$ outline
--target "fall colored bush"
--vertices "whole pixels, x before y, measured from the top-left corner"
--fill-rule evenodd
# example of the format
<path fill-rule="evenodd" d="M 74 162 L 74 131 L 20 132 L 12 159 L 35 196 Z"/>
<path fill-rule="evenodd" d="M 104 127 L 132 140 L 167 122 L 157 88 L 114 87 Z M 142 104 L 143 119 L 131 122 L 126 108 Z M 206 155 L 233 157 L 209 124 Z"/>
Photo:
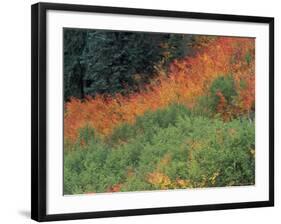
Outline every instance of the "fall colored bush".
<path fill-rule="evenodd" d="M 254 106 L 255 98 L 255 52 L 254 39 L 248 38 L 217 37 L 202 44 L 198 47 L 197 54 L 193 56 L 178 60 L 174 60 L 170 65 L 169 71 L 165 72 L 160 69 L 156 78 L 140 92 L 131 94 L 128 96 L 117 94 L 113 96 L 99 95 L 81 100 L 73 98 L 65 104 L 64 127 L 64 134 L 66 141 L 75 142 L 78 137 L 79 130 L 87 126 L 93 127 L 101 136 L 107 136 L 111 134 L 114 128 L 123 123 L 133 124 L 137 116 L 141 116 L 147 111 L 154 111 L 160 108 L 164 108 L 173 103 L 179 103 L 189 108 L 194 108 L 198 103 L 198 99 L 206 94 L 215 79 L 224 76 L 232 76 L 236 94 L 230 105 L 222 92 L 218 90 L 217 95 L 219 102 L 216 108 L 217 112 L 222 114 L 226 120 L 234 116 L 249 115 Z"/>

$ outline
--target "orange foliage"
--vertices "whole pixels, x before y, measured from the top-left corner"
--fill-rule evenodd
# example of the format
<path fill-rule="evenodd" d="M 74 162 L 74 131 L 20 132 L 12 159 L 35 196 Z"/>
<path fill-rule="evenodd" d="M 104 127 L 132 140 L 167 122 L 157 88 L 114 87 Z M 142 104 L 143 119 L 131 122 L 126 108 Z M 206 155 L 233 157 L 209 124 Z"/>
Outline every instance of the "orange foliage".
<path fill-rule="evenodd" d="M 248 113 L 254 105 L 255 97 L 255 64 L 254 39 L 245 38 L 218 37 L 198 49 L 198 53 L 193 57 L 189 57 L 172 62 L 168 74 L 159 71 L 159 75 L 150 84 L 146 86 L 142 92 L 124 96 L 118 94 L 111 96 L 98 95 L 94 97 L 87 97 L 85 101 L 73 98 L 65 104 L 66 110 L 64 117 L 64 132 L 65 138 L 71 141 L 76 141 L 78 130 L 86 125 L 94 127 L 97 132 L 104 136 L 109 135 L 116 126 L 124 122 L 133 123 L 136 117 L 143 114 L 149 110 L 154 110 L 165 107 L 172 103 L 180 103 L 185 105 L 190 108 L 194 106 L 198 97 L 204 95 L 214 79 L 231 73 L 235 81 L 238 95 L 236 98 L 235 107 L 231 108 L 231 113 L 240 114 Z M 221 101 L 217 109 L 222 111 L 225 107 L 222 95 L 220 96 Z M 241 81 L 245 84 L 241 87 Z"/>
<path fill-rule="evenodd" d="M 123 184 L 118 183 L 120 184 L 115 184 L 108 189 L 107 192 L 120 192 L 122 185 Z"/>

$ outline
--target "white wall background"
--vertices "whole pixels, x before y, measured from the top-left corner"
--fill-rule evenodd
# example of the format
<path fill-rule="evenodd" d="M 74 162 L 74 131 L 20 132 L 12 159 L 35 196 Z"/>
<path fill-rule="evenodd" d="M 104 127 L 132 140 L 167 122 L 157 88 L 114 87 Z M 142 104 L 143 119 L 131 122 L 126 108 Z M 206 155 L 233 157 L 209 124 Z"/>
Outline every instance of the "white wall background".
<path fill-rule="evenodd" d="M 11 0 L 2 0 L 0 8 L 0 79 L 0 223 L 36 223 L 29 218 L 30 214 L 30 94 L 30 5 L 37 1 Z M 281 89 L 281 80 L 279 76 L 281 67 L 279 63 L 281 50 L 280 45 L 280 8 L 278 0 L 258 0 L 254 1 L 236 0 L 182 0 L 172 0 L 168 1 L 158 0 L 60 0 L 61 3 L 71 3 L 112 6 L 174 10 L 217 13 L 253 15 L 275 17 L 275 87 L 275 115 L 275 156 L 276 204 L 274 208 L 263 208 L 230 210 L 189 213 L 112 218 L 89 220 L 78 220 L 59 223 L 98 223 L 102 224 L 117 223 L 127 224 L 132 223 L 214 223 L 218 224 L 223 223 L 277 223 L 280 218 L 281 208 L 280 188 L 281 190 L 280 151 L 281 143 L 280 139 Z"/>

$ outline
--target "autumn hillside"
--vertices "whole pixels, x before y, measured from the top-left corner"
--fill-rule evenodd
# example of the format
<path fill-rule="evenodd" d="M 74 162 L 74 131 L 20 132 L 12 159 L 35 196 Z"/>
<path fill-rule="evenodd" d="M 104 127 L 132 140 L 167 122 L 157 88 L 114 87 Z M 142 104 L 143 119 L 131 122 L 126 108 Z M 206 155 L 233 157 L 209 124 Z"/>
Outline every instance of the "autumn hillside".
<path fill-rule="evenodd" d="M 64 174 L 64 193 L 71 194 L 128 191 L 159 190 L 184 188 L 217 187 L 254 184 L 255 176 L 255 46 L 254 39 L 247 38 L 215 37 L 196 46 L 195 50 L 196 54 L 172 60 L 167 69 L 157 68 L 157 74 L 139 91 L 131 92 L 127 94 L 118 93 L 112 94 L 98 94 L 81 99 L 73 97 L 65 103 L 64 126 L 65 149 Z"/>

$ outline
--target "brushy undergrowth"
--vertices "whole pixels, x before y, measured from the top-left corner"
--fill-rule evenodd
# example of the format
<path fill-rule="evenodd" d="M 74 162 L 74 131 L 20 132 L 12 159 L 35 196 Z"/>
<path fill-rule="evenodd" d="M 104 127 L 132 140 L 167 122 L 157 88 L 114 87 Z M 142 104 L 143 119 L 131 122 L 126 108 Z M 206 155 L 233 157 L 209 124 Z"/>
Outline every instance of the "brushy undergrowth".
<path fill-rule="evenodd" d="M 79 139 L 76 144 L 65 144 L 64 165 L 64 194 L 92 193 L 122 191 L 139 191 L 161 189 L 195 188 L 200 187 L 248 185 L 255 184 L 255 137 L 254 122 L 248 118 L 239 117 L 228 122 L 223 121 L 220 117 L 211 118 L 194 113 L 182 105 L 174 104 L 166 108 L 147 112 L 137 118 L 134 124 L 124 124 L 114 129 L 113 133 L 105 138 L 100 137 L 91 127 L 86 127 L 80 130 Z"/>
<path fill-rule="evenodd" d="M 137 116 L 142 116 L 146 111 L 160 109 L 168 106 L 173 103 L 183 104 L 190 108 L 198 103 L 198 97 L 204 97 L 200 99 L 202 106 L 198 112 L 204 114 L 208 113 L 209 109 L 214 110 L 222 115 L 225 120 L 229 120 L 242 115 L 249 115 L 251 111 L 254 111 L 255 97 L 255 42 L 254 38 L 217 37 L 206 45 L 199 48 L 194 56 L 175 60 L 171 62 L 167 71 L 159 66 L 157 74 L 150 81 L 150 83 L 142 87 L 139 92 L 124 95 L 122 94 L 109 95 L 105 93 L 92 96 L 88 96 L 84 99 L 71 98 L 65 103 L 64 126 L 64 138 L 75 143 L 79 134 L 79 130 L 87 124 L 92 127 L 100 134 L 106 136 L 111 135 L 113 130 L 118 126 L 124 123 L 134 123 Z M 95 81 L 100 84 L 105 77 L 111 80 L 113 78 L 118 84 L 121 80 L 116 78 L 112 72 L 112 77 L 104 74 L 102 70 L 99 72 L 102 78 Z M 114 85 L 108 81 L 104 85 Z M 113 65 L 109 65 L 111 71 Z M 209 89 L 211 93 L 205 93 Z"/>

